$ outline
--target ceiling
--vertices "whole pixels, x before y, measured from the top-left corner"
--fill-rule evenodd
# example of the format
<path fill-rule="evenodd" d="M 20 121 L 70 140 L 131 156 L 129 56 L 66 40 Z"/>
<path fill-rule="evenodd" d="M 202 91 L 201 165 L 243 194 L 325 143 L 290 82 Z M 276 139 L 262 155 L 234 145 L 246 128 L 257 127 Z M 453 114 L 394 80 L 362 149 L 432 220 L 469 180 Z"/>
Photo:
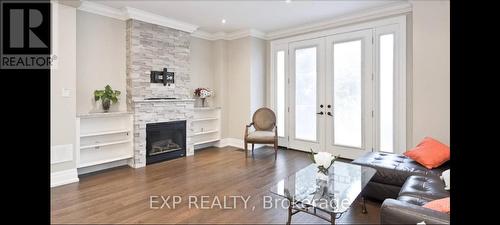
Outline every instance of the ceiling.
<path fill-rule="evenodd" d="M 291 0 L 288 4 L 286 0 L 266 1 L 186 1 L 174 1 L 166 0 L 160 1 L 130 0 L 126 1 L 104 0 L 97 1 L 93 0 L 92 1 L 119 9 L 125 7 L 132 7 L 180 21 L 192 24 L 199 26 L 199 30 L 210 33 L 223 32 L 229 33 L 241 30 L 252 29 L 258 30 L 264 32 L 270 32 L 337 18 L 352 13 L 382 7 L 386 5 L 401 2 L 407 2 L 404 0 L 352 0 L 348 1 L 332 0 L 328 1 L 302 0 Z M 226 20 L 225 24 L 221 23 L 222 19 Z"/>

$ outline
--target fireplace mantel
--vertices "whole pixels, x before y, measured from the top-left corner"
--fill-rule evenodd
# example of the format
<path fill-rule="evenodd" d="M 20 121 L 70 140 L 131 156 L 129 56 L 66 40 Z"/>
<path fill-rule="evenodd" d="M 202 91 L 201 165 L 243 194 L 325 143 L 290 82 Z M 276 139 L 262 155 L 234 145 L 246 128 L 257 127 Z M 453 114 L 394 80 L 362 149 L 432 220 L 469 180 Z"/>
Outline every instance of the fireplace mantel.
<path fill-rule="evenodd" d="M 155 100 L 147 99 L 135 99 L 131 100 L 135 103 L 139 103 L 146 102 L 146 103 L 151 102 L 193 102 L 196 100 L 194 99 L 153 99 Z"/>

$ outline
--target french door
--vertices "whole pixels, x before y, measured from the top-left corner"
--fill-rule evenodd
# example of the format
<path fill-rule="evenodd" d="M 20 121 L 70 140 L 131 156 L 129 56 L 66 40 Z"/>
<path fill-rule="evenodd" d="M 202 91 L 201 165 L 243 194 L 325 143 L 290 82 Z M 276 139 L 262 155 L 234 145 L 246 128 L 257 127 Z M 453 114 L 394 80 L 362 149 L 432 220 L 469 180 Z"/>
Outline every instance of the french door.
<path fill-rule="evenodd" d="M 371 86 L 366 80 L 371 74 L 371 31 L 361 31 L 345 34 L 335 35 L 324 38 L 296 42 L 289 44 L 290 56 L 290 126 L 291 130 L 289 142 L 290 148 L 308 151 L 326 151 L 349 158 L 355 157 L 372 148 L 371 137 L 365 133 L 371 132 L 371 110 L 368 114 L 366 109 L 371 109 Z"/>
<path fill-rule="evenodd" d="M 349 32 L 343 32 L 320 37 L 277 44 L 272 46 L 273 57 L 271 65 L 274 76 L 273 106 L 277 112 L 279 137 L 279 145 L 294 149 L 306 151 L 327 151 L 345 158 L 356 158 L 369 151 L 402 152 L 406 147 L 405 87 L 406 83 L 404 76 L 404 35 L 398 23 L 374 28 L 360 29 Z"/>
<path fill-rule="evenodd" d="M 292 43 L 289 45 L 290 53 L 290 80 L 289 84 L 290 94 L 289 108 L 290 116 L 289 120 L 290 128 L 290 134 L 289 145 L 291 148 L 309 151 L 311 148 L 315 151 L 324 148 L 324 127 L 325 121 L 324 112 L 320 112 L 324 106 L 325 97 L 324 94 L 324 64 L 325 54 L 324 39 L 320 38 Z"/>
<path fill-rule="evenodd" d="M 372 111 L 373 106 L 372 89 L 372 30 L 363 30 L 330 36 L 326 38 L 326 68 L 325 89 L 326 119 L 324 128 L 326 134 L 324 150 L 335 154 L 339 154 L 343 157 L 348 158 L 357 158 L 367 151 L 371 151 L 373 147 L 372 136 L 372 126 L 373 122 Z"/>

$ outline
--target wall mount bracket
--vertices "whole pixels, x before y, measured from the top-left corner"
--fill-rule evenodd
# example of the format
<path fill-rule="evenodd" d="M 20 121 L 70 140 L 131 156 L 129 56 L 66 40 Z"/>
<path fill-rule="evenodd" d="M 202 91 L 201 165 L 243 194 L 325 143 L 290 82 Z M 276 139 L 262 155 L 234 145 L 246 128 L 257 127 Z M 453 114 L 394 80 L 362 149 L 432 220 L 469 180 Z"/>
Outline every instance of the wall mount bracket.
<path fill-rule="evenodd" d="M 173 72 L 169 72 L 168 73 L 167 68 L 163 68 L 163 71 L 151 71 L 150 80 L 151 83 L 163 83 L 164 86 L 172 84 L 174 84 L 174 78 L 175 76 Z"/>

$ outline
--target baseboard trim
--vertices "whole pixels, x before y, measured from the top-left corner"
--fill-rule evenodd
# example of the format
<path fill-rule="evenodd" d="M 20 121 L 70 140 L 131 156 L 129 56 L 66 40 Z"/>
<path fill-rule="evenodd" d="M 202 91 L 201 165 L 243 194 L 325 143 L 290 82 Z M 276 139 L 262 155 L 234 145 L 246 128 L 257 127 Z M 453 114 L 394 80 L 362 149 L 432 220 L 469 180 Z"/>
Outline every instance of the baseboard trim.
<path fill-rule="evenodd" d="M 220 148 L 229 146 L 238 148 L 243 149 L 244 149 L 244 140 L 235 138 L 224 138 L 220 140 L 215 146 Z M 259 144 L 255 144 L 254 149 L 266 146 L 271 146 L 273 145 Z M 249 151 L 251 151 L 251 147 L 249 143 L 248 150 Z"/>
<path fill-rule="evenodd" d="M 222 138 L 216 145 L 216 147 L 223 147 L 230 146 L 243 149 L 244 143 L 245 142 L 241 139 L 233 138 Z"/>
<path fill-rule="evenodd" d="M 79 180 L 77 170 L 76 168 L 73 169 L 65 170 L 51 173 L 51 187 L 54 187 L 63 185 L 71 183 L 78 182 Z"/>
<path fill-rule="evenodd" d="M 124 160 L 120 160 L 102 164 L 100 164 L 92 166 L 79 168 L 77 169 L 78 175 L 81 175 L 91 173 L 98 171 L 105 170 L 126 165 L 126 166 L 130 165 L 128 163 L 130 159 L 122 159 Z"/>

